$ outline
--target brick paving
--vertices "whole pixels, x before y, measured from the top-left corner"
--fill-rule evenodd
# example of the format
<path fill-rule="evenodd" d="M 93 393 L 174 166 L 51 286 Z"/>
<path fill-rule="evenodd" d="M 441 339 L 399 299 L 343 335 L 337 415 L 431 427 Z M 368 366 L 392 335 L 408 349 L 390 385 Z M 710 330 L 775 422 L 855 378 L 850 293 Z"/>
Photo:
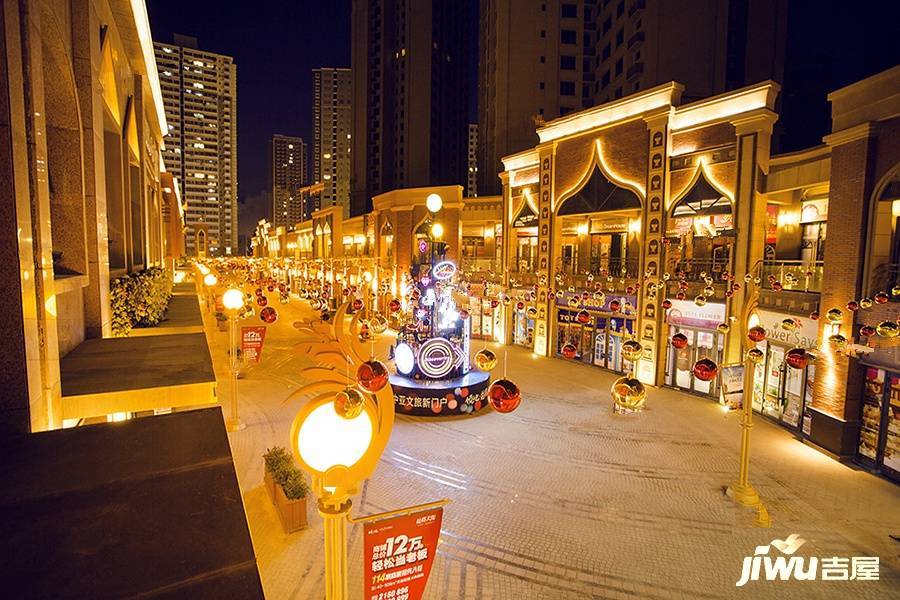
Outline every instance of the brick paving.
<path fill-rule="evenodd" d="M 726 415 L 712 401 L 663 388 L 649 390 L 646 411 L 632 416 L 613 415 L 608 391 L 615 375 L 594 368 L 536 357 L 520 348 L 509 347 L 508 376 L 523 389 L 523 405 L 513 414 L 488 413 L 442 420 L 399 416 L 379 469 L 354 500 L 354 515 L 367 514 L 448 497 L 439 549 L 425 597 L 431 599 L 720 598 L 900 598 L 900 545 L 888 536 L 900 534 L 900 486 L 835 461 L 800 443 L 787 431 L 758 417 L 754 422 L 751 476 L 774 520 L 771 530 L 754 527 L 755 512 L 736 506 L 722 494 L 737 472 L 739 429 L 737 415 Z M 274 445 L 288 445 L 289 426 L 298 407 L 281 403 L 300 383 L 298 372 L 308 361 L 294 351 L 297 335 L 290 323 L 300 315 L 312 316 L 302 301 L 278 307 L 282 318 L 268 330 L 261 362 L 240 380 L 240 412 L 248 428 L 229 435 L 264 587 L 268 598 L 322 598 L 322 523 L 311 501 L 309 529 L 285 535 L 262 486 L 262 452 Z M 736 589 L 743 559 L 756 547 L 795 532 L 808 541 L 796 556 L 880 556 L 880 581 L 753 582 Z M 206 322 L 226 415 L 230 391 L 225 373 L 225 335 Z M 349 526 L 351 598 L 362 597 L 361 526 Z"/>

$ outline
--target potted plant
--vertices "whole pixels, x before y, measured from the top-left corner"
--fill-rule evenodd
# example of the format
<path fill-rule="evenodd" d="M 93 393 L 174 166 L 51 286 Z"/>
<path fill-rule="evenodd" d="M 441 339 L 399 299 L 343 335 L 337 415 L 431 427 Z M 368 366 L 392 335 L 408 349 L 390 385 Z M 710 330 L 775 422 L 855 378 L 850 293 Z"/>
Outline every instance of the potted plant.
<path fill-rule="evenodd" d="M 282 447 L 275 447 L 266 451 L 264 456 L 265 468 L 264 480 L 267 491 L 278 513 L 285 531 L 290 533 L 308 526 L 306 498 L 309 494 L 309 487 L 302 473 L 296 466 L 287 450 Z"/>

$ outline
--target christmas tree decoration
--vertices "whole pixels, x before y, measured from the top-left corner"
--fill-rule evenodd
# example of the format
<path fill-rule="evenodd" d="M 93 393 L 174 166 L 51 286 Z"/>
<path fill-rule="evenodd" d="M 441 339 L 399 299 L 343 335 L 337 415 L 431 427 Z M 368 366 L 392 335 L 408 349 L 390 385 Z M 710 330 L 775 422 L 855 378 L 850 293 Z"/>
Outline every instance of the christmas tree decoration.
<path fill-rule="evenodd" d="M 639 359 L 643 354 L 643 348 L 640 343 L 635 340 L 631 339 L 623 342 L 621 350 L 623 358 L 629 362 L 633 362 Z"/>
<path fill-rule="evenodd" d="M 495 368 L 498 362 L 496 354 L 492 351 L 484 347 L 475 354 L 474 359 L 475 366 L 480 370 L 484 372 L 489 372 Z"/>
<path fill-rule="evenodd" d="M 747 336 L 752 342 L 757 343 L 764 341 L 766 338 L 766 333 L 765 329 L 761 326 L 757 325 L 757 326 L 752 327 L 747 331 Z"/>
<path fill-rule="evenodd" d="M 841 322 L 843 318 L 843 311 L 837 307 L 833 307 L 827 311 L 825 316 L 827 321 L 832 324 Z"/>
<path fill-rule="evenodd" d="M 819 312 L 817 311 L 813 311 L 809 314 L 809 318 L 814 321 L 815 321 L 819 320 L 820 316 Z"/>
<path fill-rule="evenodd" d="M 276 321 L 278 316 L 275 308 L 271 307 L 266 307 L 260 310 L 259 316 L 262 321 L 268 324 L 272 324 Z"/>
<path fill-rule="evenodd" d="M 791 349 L 786 354 L 785 361 L 792 369 L 804 369 L 808 364 L 810 358 L 808 352 L 803 348 L 796 347 Z"/>
<path fill-rule="evenodd" d="M 682 349 L 688 346 L 688 338 L 684 333 L 680 333 L 680 332 L 673 335 L 671 339 L 671 344 L 674 348 L 678 349 Z"/>
<path fill-rule="evenodd" d="M 636 412 L 642 408 L 646 399 L 646 391 L 644 386 L 638 379 L 628 376 L 624 376 L 615 380 L 611 387 L 611 395 L 616 406 L 625 411 L 632 412 Z"/>
<path fill-rule="evenodd" d="M 900 296 L 900 284 L 896 284 L 898 285 L 893 286 L 891 290 L 891 295 L 895 297 Z"/>
<path fill-rule="evenodd" d="M 514 411 L 521 404 L 521 392 L 517 385 L 508 379 L 501 378 L 493 382 L 489 387 L 487 397 L 488 402 L 493 409 L 500 413 L 508 413 Z"/>
<path fill-rule="evenodd" d="M 880 337 L 889 338 L 895 338 L 900 332 L 900 326 L 894 321 L 886 320 L 879 323 L 876 327 L 876 332 Z"/>
<path fill-rule="evenodd" d="M 364 407 L 365 399 L 362 393 L 358 390 L 352 387 L 347 387 L 346 389 L 336 394 L 334 401 L 334 410 L 340 417 L 350 420 L 354 419 L 362 413 Z"/>
<path fill-rule="evenodd" d="M 362 363 L 357 370 L 357 381 L 364 390 L 375 393 L 382 389 L 388 382 L 389 373 L 386 366 L 381 362 L 375 359 L 371 359 Z"/>
<path fill-rule="evenodd" d="M 700 358 L 693 366 L 692 371 L 695 377 L 700 380 L 706 382 L 714 380 L 718 372 L 718 365 L 712 360 L 708 358 Z"/>
<path fill-rule="evenodd" d="M 610 300 L 609 307 L 610 311 L 614 313 L 619 312 L 621 307 L 621 304 L 619 300 L 615 299 L 611 301 Z"/>

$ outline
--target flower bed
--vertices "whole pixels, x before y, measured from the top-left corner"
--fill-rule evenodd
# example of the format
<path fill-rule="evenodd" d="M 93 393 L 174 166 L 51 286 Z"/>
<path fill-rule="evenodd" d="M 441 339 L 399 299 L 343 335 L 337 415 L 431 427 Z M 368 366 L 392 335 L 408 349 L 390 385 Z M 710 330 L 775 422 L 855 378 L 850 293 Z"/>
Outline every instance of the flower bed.
<path fill-rule="evenodd" d="M 165 269 L 158 267 L 152 267 L 143 271 L 115 278 L 110 281 L 110 299 L 112 328 L 114 335 L 125 336 L 135 327 L 146 327 L 156 325 L 163 319 L 171 297 L 173 284 L 171 274 Z"/>

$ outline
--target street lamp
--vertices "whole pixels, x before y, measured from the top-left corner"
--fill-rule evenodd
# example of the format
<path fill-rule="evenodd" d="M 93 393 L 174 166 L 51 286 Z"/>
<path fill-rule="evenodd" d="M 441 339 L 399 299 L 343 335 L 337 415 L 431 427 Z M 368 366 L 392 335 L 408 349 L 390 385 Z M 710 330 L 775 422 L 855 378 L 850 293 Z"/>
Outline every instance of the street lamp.
<path fill-rule="evenodd" d="M 206 291 L 205 296 L 207 311 L 210 311 L 213 304 L 214 296 L 213 288 L 217 285 L 218 281 L 217 277 L 209 271 L 209 269 L 200 265 L 206 270 L 200 272 L 204 274 L 203 281 Z"/>
<path fill-rule="evenodd" d="M 436 221 L 431 227 L 431 234 L 433 239 L 441 239 L 444 233 L 442 224 Z"/>
<path fill-rule="evenodd" d="M 238 415 L 238 385 L 237 378 L 239 367 L 236 348 L 236 328 L 237 318 L 244 307 L 244 294 L 239 288 L 230 288 L 224 292 L 222 301 L 229 320 L 229 339 L 230 373 L 232 396 L 231 414 L 226 423 L 228 431 L 238 431 L 245 427 Z"/>
<path fill-rule="evenodd" d="M 436 213 L 440 211 L 442 207 L 442 200 L 441 196 L 435 193 L 431 193 L 426 198 L 426 208 L 432 213 Z"/>
<path fill-rule="evenodd" d="M 757 507 L 759 514 L 758 521 L 761 526 L 769 527 L 771 521 L 758 493 L 749 481 L 750 452 L 750 438 L 753 416 L 752 404 L 755 367 L 761 356 L 756 344 L 765 339 L 765 330 L 758 325 L 751 325 L 759 300 L 759 273 L 763 264 L 761 260 L 755 263 L 745 277 L 747 300 L 741 316 L 742 343 L 744 352 L 744 369 L 741 429 L 740 461 L 738 479 L 726 489 L 726 494 L 736 502 L 744 506 Z"/>
<path fill-rule="evenodd" d="M 295 391 L 286 401 L 315 394 L 298 412 L 292 424 L 290 442 L 293 453 L 303 469 L 311 475 L 313 490 L 318 497 L 318 510 L 323 519 L 324 539 L 326 600 L 347 600 L 349 593 L 347 555 L 347 523 L 352 505 L 350 497 L 358 492 L 361 483 L 372 475 L 388 442 L 394 421 L 394 399 L 390 384 L 386 381 L 376 390 L 370 387 L 366 392 L 352 376 L 363 363 L 365 349 L 359 339 L 359 312 L 354 315 L 348 326 L 345 318 L 350 303 L 344 303 L 338 308 L 330 325 L 318 324 L 301 327 L 300 331 L 311 336 L 308 354 L 311 358 L 334 367 L 308 367 L 302 373 L 312 381 Z M 346 357 L 336 361 L 335 355 Z"/>

